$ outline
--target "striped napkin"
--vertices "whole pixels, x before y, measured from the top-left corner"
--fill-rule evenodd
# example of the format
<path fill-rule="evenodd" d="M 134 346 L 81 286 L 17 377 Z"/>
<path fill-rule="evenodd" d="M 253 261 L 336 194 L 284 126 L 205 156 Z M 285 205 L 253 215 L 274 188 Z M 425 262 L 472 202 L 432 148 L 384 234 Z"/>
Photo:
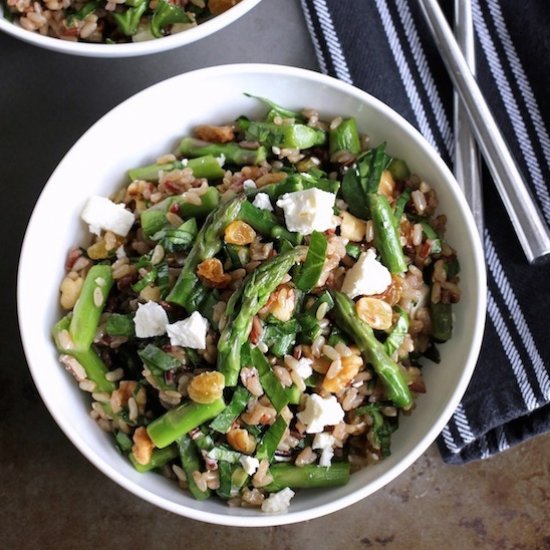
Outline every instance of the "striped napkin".
<path fill-rule="evenodd" d="M 486 232 L 484 242 L 488 272 L 488 311 L 486 332 L 480 359 L 465 396 L 437 441 L 444 459 L 450 463 L 461 463 L 490 456 L 550 428 L 550 266 L 528 266 L 504 208 L 488 173 L 483 171 Z M 304 14 L 322 71 L 365 90 L 388 104 L 418 128 L 451 167 L 453 153 L 452 86 L 415 0 L 301 0 Z M 476 42 L 478 81 L 546 218 L 550 224 L 550 140 L 546 122 L 550 120 L 550 103 L 546 98 L 550 86 L 550 34 L 550 11 L 545 0 L 522 1 L 520 11 L 516 0 L 472 0 Z M 452 2 L 445 2 L 444 7 L 451 16 Z"/>

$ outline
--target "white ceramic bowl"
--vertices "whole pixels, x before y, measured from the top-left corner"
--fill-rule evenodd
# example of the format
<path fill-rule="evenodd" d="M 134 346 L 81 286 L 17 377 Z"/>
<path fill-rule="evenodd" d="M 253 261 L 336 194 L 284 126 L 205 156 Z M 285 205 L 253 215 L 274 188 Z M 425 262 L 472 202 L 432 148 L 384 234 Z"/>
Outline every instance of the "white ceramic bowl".
<path fill-rule="evenodd" d="M 241 0 L 241 2 L 227 11 L 188 30 L 162 38 L 140 42 L 120 44 L 98 44 L 79 42 L 72 42 L 38 34 L 26 30 L 20 26 L 5 19 L 2 14 L 2 8 L 0 5 L 0 30 L 17 38 L 37 46 L 58 52 L 89 57 L 103 57 L 107 58 L 128 57 L 157 53 L 170 50 L 199 40 L 219 30 L 233 22 L 253 8 L 261 0 Z"/>
<path fill-rule="evenodd" d="M 18 301 L 20 330 L 30 370 L 41 396 L 60 427 L 84 455 L 110 478 L 140 497 L 170 511 L 202 521 L 235 526 L 267 526 L 308 520 L 341 509 L 369 495 L 395 478 L 417 459 L 435 439 L 449 419 L 465 390 L 478 357 L 484 327 L 486 276 L 481 248 L 472 217 L 456 182 L 443 162 L 417 131 L 387 106 L 367 94 L 337 80 L 307 70 L 269 65 L 228 65 L 195 71 L 164 81 L 132 97 L 103 117 L 74 145 L 54 172 L 39 198 L 28 227 L 21 255 L 18 278 Z M 110 195 L 123 181 L 127 168 L 149 163 L 159 155 L 172 150 L 180 137 L 188 134 L 195 124 L 227 122 L 242 114 L 253 116 L 265 112 L 258 102 L 244 97 L 243 92 L 264 96 L 292 109 L 311 107 L 318 109 L 323 116 L 351 115 L 356 117 L 361 130 L 369 133 L 373 143 L 387 141 L 390 154 L 406 159 L 413 171 L 419 174 L 438 191 L 441 212 L 448 214 L 447 240 L 458 250 L 461 267 L 462 300 L 455 308 L 456 321 L 453 339 L 441 346 L 441 365 L 427 364 L 424 371 L 428 392 L 418 399 L 418 405 L 412 416 L 402 418 L 400 429 L 393 435 L 391 456 L 380 463 L 354 474 L 347 486 L 329 490 L 299 491 L 286 515 L 266 515 L 252 509 L 234 509 L 215 499 L 197 502 L 171 482 L 154 473 L 140 474 L 115 449 L 112 439 L 98 428 L 88 413 L 87 398 L 60 365 L 50 335 L 50 329 L 61 314 L 58 307 L 58 288 L 63 276 L 67 251 L 74 243 L 86 243 L 87 229 L 78 217 L 89 195 Z"/>

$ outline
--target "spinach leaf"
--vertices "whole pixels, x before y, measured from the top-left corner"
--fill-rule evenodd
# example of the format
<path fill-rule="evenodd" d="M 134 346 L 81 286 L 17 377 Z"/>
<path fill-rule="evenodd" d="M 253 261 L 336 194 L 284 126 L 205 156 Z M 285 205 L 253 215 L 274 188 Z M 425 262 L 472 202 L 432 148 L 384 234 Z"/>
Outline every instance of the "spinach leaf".
<path fill-rule="evenodd" d="M 311 235 L 309 249 L 304 263 L 295 282 L 297 288 L 305 292 L 311 290 L 317 283 L 322 273 L 327 247 L 327 238 L 321 233 L 315 230 Z"/>

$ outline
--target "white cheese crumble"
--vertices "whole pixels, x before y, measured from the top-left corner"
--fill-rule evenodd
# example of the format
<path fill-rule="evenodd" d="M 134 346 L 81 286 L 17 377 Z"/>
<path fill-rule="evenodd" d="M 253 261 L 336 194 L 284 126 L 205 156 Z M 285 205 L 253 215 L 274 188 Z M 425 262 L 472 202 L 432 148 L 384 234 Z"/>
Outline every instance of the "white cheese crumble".
<path fill-rule="evenodd" d="M 262 210 L 273 211 L 273 207 L 270 200 L 268 195 L 265 193 L 258 193 L 255 197 L 252 204 L 256 207 Z"/>
<path fill-rule="evenodd" d="M 226 158 L 224 154 L 220 154 L 216 159 L 221 168 L 222 167 L 223 167 L 226 161 Z"/>
<path fill-rule="evenodd" d="M 181 164 L 183 168 L 187 167 L 189 161 L 187 161 L 189 160 L 185 158 L 181 160 Z"/>
<path fill-rule="evenodd" d="M 168 318 L 165 310 L 157 303 L 153 301 L 149 301 L 144 304 L 138 304 L 138 309 L 135 314 L 134 319 L 136 337 L 145 338 L 163 335 L 166 331 L 166 327 L 168 323 Z"/>
<path fill-rule="evenodd" d="M 369 249 L 366 253 L 362 253 L 359 258 L 352 268 L 346 274 L 342 287 L 342 291 L 348 295 L 352 299 L 361 295 L 371 295 L 383 293 L 391 283 L 392 279 L 389 270 L 376 259 L 376 255 L 373 249 Z"/>
<path fill-rule="evenodd" d="M 259 466 L 259 460 L 253 457 L 242 455 L 239 460 L 245 472 L 250 476 L 254 475 Z"/>
<path fill-rule="evenodd" d="M 344 411 L 334 395 L 324 398 L 317 394 L 307 395 L 307 397 L 305 409 L 297 414 L 297 418 L 306 426 L 306 433 L 318 433 L 322 432 L 325 426 L 333 426 L 341 422 L 344 417 Z"/>
<path fill-rule="evenodd" d="M 312 365 L 314 360 L 307 358 L 300 358 L 298 362 L 294 369 L 297 373 L 302 379 L 306 379 L 310 377 L 313 372 Z"/>
<path fill-rule="evenodd" d="M 243 183 L 243 189 L 247 190 L 250 189 L 256 189 L 257 187 L 255 181 L 251 179 L 246 179 Z"/>
<path fill-rule="evenodd" d="M 123 245 L 120 245 L 116 250 L 116 255 L 117 259 L 122 259 L 127 257 L 125 250 Z"/>
<path fill-rule="evenodd" d="M 286 488 L 276 493 L 272 493 L 269 497 L 263 501 L 261 508 L 262 512 L 269 513 L 280 513 L 287 512 L 291 500 L 295 494 L 290 488 Z"/>
<path fill-rule="evenodd" d="M 324 467 L 328 467 L 331 465 L 331 461 L 334 455 L 334 451 L 333 447 L 336 442 L 335 438 L 330 434 L 326 432 L 322 432 L 317 434 L 314 439 L 312 445 L 312 449 L 315 450 L 319 449 L 322 451 L 320 456 L 319 465 Z"/>
<path fill-rule="evenodd" d="M 126 236 L 134 223 L 134 214 L 125 209 L 125 204 L 116 204 L 104 197 L 96 196 L 92 196 L 88 200 L 82 212 L 81 219 L 89 225 L 90 232 L 100 236 L 101 230 L 107 230 L 121 236 Z"/>
<path fill-rule="evenodd" d="M 305 235 L 309 235 L 316 230 L 322 232 L 336 227 L 333 214 L 333 209 L 336 197 L 333 193 L 328 192 L 314 188 L 285 194 L 277 201 L 277 205 L 284 210 L 285 222 L 288 230 L 299 232 Z"/>
<path fill-rule="evenodd" d="M 208 328 L 208 320 L 195 310 L 189 318 L 167 325 L 166 330 L 172 345 L 185 347 L 195 349 L 206 349 L 206 335 Z"/>

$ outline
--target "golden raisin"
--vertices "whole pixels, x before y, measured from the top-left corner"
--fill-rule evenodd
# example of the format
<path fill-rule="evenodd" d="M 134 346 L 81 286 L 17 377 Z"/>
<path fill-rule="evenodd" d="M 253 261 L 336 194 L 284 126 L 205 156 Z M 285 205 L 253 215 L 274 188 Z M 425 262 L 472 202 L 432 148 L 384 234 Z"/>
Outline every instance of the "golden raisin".
<path fill-rule="evenodd" d="M 252 227 L 244 222 L 237 220 L 230 223 L 225 229 L 224 238 L 225 242 L 229 244 L 242 245 L 252 244 L 256 236 L 256 233 Z"/>
<path fill-rule="evenodd" d="M 225 381 L 222 373 L 215 371 L 207 371 L 209 372 L 204 372 L 194 377 L 189 384 L 187 389 L 189 397 L 196 403 L 209 404 L 222 397 Z"/>
<path fill-rule="evenodd" d="M 104 259 L 108 258 L 111 254 L 112 251 L 107 249 L 105 241 L 102 239 L 88 247 L 87 252 L 88 257 L 93 260 Z"/>
<path fill-rule="evenodd" d="M 327 391 L 333 393 L 338 393 L 344 389 L 356 376 L 363 365 L 363 361 L 360 355 L 351 355 L 347 357 L 341 357 L 341 363 L 342 367 L 335 377 L 331 378 L 325 377 L 322 383 L 322 388 Z"/>
<path fill-rule="evenodd" d="M 392 198 L 395 187 L 395 182 L 392 175 L 388 170 L 384 170 L 382 173 L 378 189 L 378 193 L 387 197 L 388 198 Z"/>
<path fill-rule="evenodd" d="M 206 282 L 210 286 L 217 288 L 223 288 L 230 284 L 232 280 L 231 276 L 224 272 L 222 263 L 219 259 L 213 258 L 209 258 L 200 263 L 197 268 L 197 275 Z"/>
<path fill-rule="evenodd" d="M 250 435 L 248 431 L 244 429 L 233 428 L 228 431 L 226 435 L 227 441 L 231 447 L 237 451 L 248 455 L 253 453 L 256 447 L 256 440 L 254 436 Z"/>
<path fill-rule="evenodd" d="M 392 282 L 383 293 L 370 296 L 373 298 L 379 298 L 387 303 L 392 306 L 396 305 L 400 300 L 402 295 L 403 289 L 403 279 L 400 275 L 392 274 Z"/>
<path fill-rule="evenodd" d="M 389 329 L 392 325 L 392 315 L 393 317 L 392 307 L 386 302 L 378 298 L 368 297 L 362 297 L 356 304 L 356 311 L 360 319 L 374 329 L 381 330 Z"/>
<path fill-rule="evenodd" d="M 222 126 L 200 125 L 195 128 L 195 135 L 200 139 L 204 141 L 219 143 L 224 143 L 232 141 L 235 138 L 233 128 L 230 126 Z"/>

